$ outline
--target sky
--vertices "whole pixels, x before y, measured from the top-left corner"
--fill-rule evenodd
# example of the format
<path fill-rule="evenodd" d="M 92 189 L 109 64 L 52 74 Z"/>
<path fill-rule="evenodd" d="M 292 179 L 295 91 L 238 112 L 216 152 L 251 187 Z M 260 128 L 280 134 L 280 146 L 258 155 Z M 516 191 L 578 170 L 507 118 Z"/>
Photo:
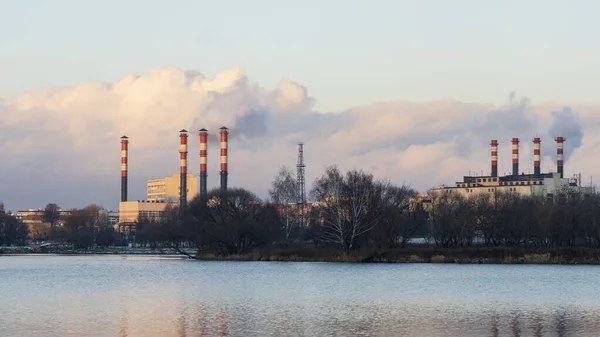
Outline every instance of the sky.
<path fill-rule="evenodd" d="M 230 181 L 265 196 L 269 181 L 281 165 L 295 166 L 295 142 L 306 141 L 308 182 L 313 180 L 327 164 L 361 168 L 400 183 L 408 183 L 422 190 L 440 183 L 451 184 L 465 173 L 488 170 L 488 138 L 497 133 L 501 145 L 514 136 L 523 137 L 523 152 L 535 133 L 545 134 L 546 163 L 551 167 L 554 132 L 569 133 L 573 165 L 587 176 L 595 175 L 597 164 L 584 154 L 597 148 L 594 129 L 600 117 L 598 90 L 600 47 L 595 41 L 600 32 L 600 23 L 595 18 L 600 9 L 598 1 L 373 1 L 192 1 L 4 1 L 0 2 L 0 157 L 0 198 L 10 209 L 37 208 L 54 201 L 67 208 L 96 202 L 115 209 L 120 189 L 113 173 L 119 162 L 118 139 L 123 133 L 131 137 L 132 169 L 139 164 L 137 178 L 132 177 L 134 199 L 144 199 L 144 179 L 170 175 L 176 170 L 177 158 L 170 167 L 161 155 L 168 155 L 180 128 L 228 126 L 239 135 L 232 142 L 230 166 L 237 162 L 239 171 L 231 174 Z"/>

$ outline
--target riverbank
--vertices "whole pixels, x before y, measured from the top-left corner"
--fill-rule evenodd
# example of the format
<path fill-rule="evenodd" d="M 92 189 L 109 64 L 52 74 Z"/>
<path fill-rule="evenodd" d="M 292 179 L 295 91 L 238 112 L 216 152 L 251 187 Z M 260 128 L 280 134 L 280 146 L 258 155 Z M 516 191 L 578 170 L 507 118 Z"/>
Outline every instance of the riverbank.
<path fill-rule="evenodd" d="M 475 247 L 452 249 L 420 246 L 385 250 L 359 250 L 345 254 L 334 248 L 322 247 L 304 247 L 269 249 L 258 249 L 246 254 L 222 256 L 201 252 L 196 255 L 197 260 L 244 261 L 337 262 L 370 263 L 449 263 L 472 264 L 577 264 L 600 265 L 600 249 L 574 247 L 553 249 L 549 248 L 501 247 Z"/>
<path fill-rule="evenodd" d="M 345 254 L 336 247 L 315 247 L 311 245 L 299 245 L 285 248 L 256 249 L 246 254 L 222 256 L 204 252 L 198 252 L 194 249 L 185 249 L 186 254 L 195 255 L 197 260 L 210 261 L 268 261 L 291 262 L 340 262 L 363 263 L 448 263 L 471 264 L 547 264 L 600 265 L 600 249 L 579 247 L 554 248 L 500 247 L 473 247 L 453 249 L 447 249 L 430 246 L 414 246 L 403 248 L 382 250 L 366 249 L 358 250 Z M 26 246 L 18 247 L 0 247 L 0 255 L 43 254 L 76 255 L 184 255 L 175 249 L 170 248 L 112 247 L 106 248 L 84 249 L 62 248 L 57 247 L 49 248 Z"/>
<path fill-rule="evenodd" d="M 102 248 L 78 249 L 63 247 L 54 247 L 46 248 L 38 246 L 13 246 L 9 247 L 0 247 L 0 255 L 46 254 L 73 255 L 98 255 L 102 254 L 113 255 L 184 255 L 175 249 L 171 248 L 153 248 L 131 247 L 112 247 Z M 198 251 L 195 249 L 184 249 L 188 254 L 193 255 Z"/>

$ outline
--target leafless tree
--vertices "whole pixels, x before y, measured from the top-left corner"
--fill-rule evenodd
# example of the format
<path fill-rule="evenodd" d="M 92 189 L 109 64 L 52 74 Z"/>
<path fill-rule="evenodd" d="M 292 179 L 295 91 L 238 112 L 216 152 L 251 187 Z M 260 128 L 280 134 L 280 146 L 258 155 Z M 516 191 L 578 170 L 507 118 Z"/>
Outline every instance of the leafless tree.
<path fill-rule="evenodd" d="M 409 208 L 410 204 L 410 198 L 416 195 L 416 191 L 407 186 L 397 186 L 387 182 L 381 182 L 376 184 L 375 203 L 376 212 L 381 214 L 380 220 L 377 226 L 369 236 L 380 247 L 392 248 L 400 246 L 404 246 L 425 223 L 426 219 L 426 213 L 421 207 Z"/>
<path fill-rule="evenodd" d="M 44 210 L 43 219 L 44 222 L 50 223 L 50 240 L 54 240 L 54 236 L 55 228 L 57 223 L 60 218 L 59 211 L 59 207 L 57 204 L 53 203 L 48 203 L 50 204 L 47 204 Z"/>
<path fill-rule="evenodd" d="M 318 201 L 323 221 L 320 232 L 321 240 L 338 244 L 342 246 L 346 253 L 353 249 L 357 238 L 373 229 L 379 222 L 381 218 L 381 213 L 377 211 L 377 203 L 381 190 L 378 186 L 379 182 L 374 180 L 373 175 L 357 170 L 352 170 L 343 175 L 336 166 L 327 167 L 324 175 L 316 180 L 311 191 L 311 196 Z"/>
<path fill-rule="evenodd" d="M 239 188 L 229 188 L 224 196 L 218 189 L 209 192 L 207 197 L 198 197 L 190 203 L 183 220 L 183 235 L 197 246 L 199 250 L 208 247 L 216 253 L 221 255 L 238 254 L 244 253 L 254 244 L 269 245 L 279 231 L 272 226 L 279 221 L 273 208 L 266 207 L 256 195 L 247 190 Z"/>
<path fill-rule="evenodd" d="M 280 213 L 280 217 L 284 235 L 284 241 L 286 245 L 290 242 L 290 238 L 294 230 L 298 227 L 297 218 L 298 211 L 295 203 L 298 199 L 298 185 L 293 173 L 288 167 L 281 167 L 277 175 L 273 181 L 271 189 L 269 191 L 269 195 L 273 203 L 281 205 L 282 209 Z"/>

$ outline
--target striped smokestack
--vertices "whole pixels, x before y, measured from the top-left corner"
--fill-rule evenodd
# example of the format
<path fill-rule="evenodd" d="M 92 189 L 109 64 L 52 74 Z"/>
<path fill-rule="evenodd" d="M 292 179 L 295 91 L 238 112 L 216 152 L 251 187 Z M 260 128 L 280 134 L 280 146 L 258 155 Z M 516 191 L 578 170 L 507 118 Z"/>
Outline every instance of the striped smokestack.
<path fill-rule="evenodd" d="M 497 177 L 498 173 L 497 161 L 498 149 L 498 141 L 496 140 L 492 140 L 490 144 L 491 146 L 491 176 L 493 177 Z"/>
<path fill-rule="evenodd" d="M 200 194 L 203 198 L 207 196 L 207 130 L 203 128 L 199 130 L 200 146 Z"/>
<path fill-rule="evenodd" d="M 128 136 L 122 136 L 121 139 L 121 202 L 127 202 L 127 194 L 128 194 L 127 190 L 128 184 Z"/>
<path fill-rule="evenodd" d="M 184 129 L 180 131 L 180 191 L 180 208 L 185 207 L 187 200 L 187 151 L 188 153 L 187 146 L 187 140 L 188 136 L 187 131 Z"/>
<path fill-rule="evenodd" d="M 540 153 L 540 149 L 541 139 L 537 137 L 533 139 L 534 147 L 534 175 L 537 176 L 541 175 L 541 166 Z"/>
<path fill-rule="evenodd" d="M 519 173 L 519 139 L 517 138 L 513 138 L 512 141 L 512 157 L 513 175 L 518 177 Z"/>
<path fill-rule="evenodd" d="M 557 171 L 560 175 L 560 179 L 564 177 L 564 166 L 563 168 L 564 162 L 563 163 L 564 158 L 564 151 L 563 153 L 564 147 L 564 142 L 567 140 L 563 137 L 558 137 L 556 138 L 557 146 Z"/>
<path fill-rule="evenodd" d="M 224 126 L 220 128 L 220 141 L 221 147 L 220 151 L 221 159 L 220 169 L 221 181 L 221 192 L 224 193 L 227 191 L 227 185 L 228 167 L 227 163 L 228 155 L 228 129 Z"/>

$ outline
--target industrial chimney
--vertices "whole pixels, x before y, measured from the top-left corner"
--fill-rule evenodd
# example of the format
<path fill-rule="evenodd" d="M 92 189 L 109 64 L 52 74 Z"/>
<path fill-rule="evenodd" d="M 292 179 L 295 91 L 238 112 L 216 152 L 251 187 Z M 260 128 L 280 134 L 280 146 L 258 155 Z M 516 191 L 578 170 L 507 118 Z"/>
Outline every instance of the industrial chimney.
<path fill-rule="evenodd" d="M 200 188 L 199 190 L 202 197 L 207 197 L 207 130 L 203 128 L 199 130 L 200 146 Z"/>
<path fill-rule="evenodd" d="M 187 151 L 188 153 L 187 146 L 187 141 L 188 135 L 186 130 L 183 128 L 180 132 L 180 193 L 180 199 L 179 204 L 181 209 L 186 206 L 187 200 Z"/>
<path fill-rule="evenodd" d="M 519 174 L 519 139 L 517 138 L 513 138 L 512 141 L 512 160 L 513 172 L 513 176 L 518 176 Z"/>
<path fill-rule="evenodd" d="M 560 175 L 560 178 L 563 178 L 564 174 L 564 166 L 563 168 L 564 162 L 563 163 L 564 158 L 564 151 L 563 153 L 564 147 L 564 143 L 567 139 L 563 137 L 558 137 L 556 138 L 557 146 L 557 171 Z"/>
<path fill-rule="evenodd" d="M 127 189 L 128 185 L 128 136 L 122 136 L 121 139 L 121 202 L 126 202 L 128 195 Z"/>
<path fill-rule="evenodd" d="M 496 140 L 492 140 L 490 146 L 491 144 L 491 176 L 493 177 L 497 177 L 498 175 L 497 159 L 498 151 L 498 141 Z"/>
<path fill-rule="evenodd" d="M 536 176 L 540 176 L 541 174 L 541 170 L 540 149 L 541 139 L 537 137 L 533 139 L 534 145 L 534 175 Z"/>
<path fill-rule="evenodd" d="M 220 128 L 220 140 L 221 146 L 220 150 L 221 162 L 220 168 L 221 182 L 221 193 L 225 193 L 227 190 L 227 179 L 228 173 L 227 160 L 228 156 L 227 152 L 228 146 L 228 129 L 224 126 Z"/>

